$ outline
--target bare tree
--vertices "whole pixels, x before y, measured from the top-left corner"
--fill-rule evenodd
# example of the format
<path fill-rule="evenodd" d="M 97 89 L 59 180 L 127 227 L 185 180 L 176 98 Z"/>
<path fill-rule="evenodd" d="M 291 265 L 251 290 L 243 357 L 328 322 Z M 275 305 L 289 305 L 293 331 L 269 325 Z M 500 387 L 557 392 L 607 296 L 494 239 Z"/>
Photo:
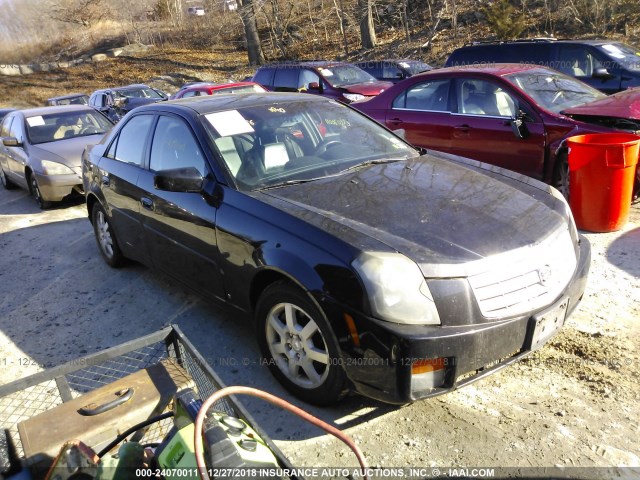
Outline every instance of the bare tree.
<path fill-rule="evenodd" d="M 49 0 L 47 9 L 51 18 L 61 22 L 81 25 L 85 27 L 90 27 L 108 16 L 110 11 L 110 3 L 106 0 Z"/>
<path fill-rule="evenodd" d="M 264 63 L 264 58 L 259 37 L 253 0 L 239 0 L 238 2 L 240 14 L 244 29 L 247 44 L 248 56 L 249 65 L 260 65 Z"/>
<path fill-rule="evenodd" d="M 361 42 L 363 48 L 368 49 L 375 48 L 377 41 L 374 25 L 372 11 L 372 6 L 373 0 L 357 0 L 357 16 L 359 21 Z"/>

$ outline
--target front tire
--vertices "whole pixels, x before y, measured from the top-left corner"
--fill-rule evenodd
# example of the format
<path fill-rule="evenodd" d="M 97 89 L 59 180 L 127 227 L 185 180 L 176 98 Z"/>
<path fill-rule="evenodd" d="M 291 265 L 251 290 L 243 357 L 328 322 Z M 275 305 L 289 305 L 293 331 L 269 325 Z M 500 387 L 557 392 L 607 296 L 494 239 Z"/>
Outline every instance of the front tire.
<path fill-rule="evenodd" d="M 319 405 L 328 405 L 336 402 L 346 394 L 346 376 L 340 362 L 339 350 L 333 331 L 324 315 L 307 294 L 287 282 L 282 281 L 273 284 L 266 288 L 258 302 L 256 310 L 257 336 L 261 351 L 272 373 L 283 386 L 297 397 L 309 403 Z"/>
<path fill-rule="evenodd" d="M 51 202 L 44 200 L 41 193 L 35 174 L 31 173 L 29 175 L 29 182 L 30 192 L 36 201 L 40 209 L 46 209 L 51 206 Z"/>
<path fill-rule="evenodd" d="M 559 190 L 568 202 L 570 193 L 569 170 L 567 152 L 558 154 L 557 156 L 553 182 L 552 186 Z"/>
<path fill-rule="evenodd" d="M 102 256 L 106 263 L 111 267 L 116 268 L 122 265 L 124 261 L 124 257 L 122 254 L 109 219 L 101 205 L 97 203 L 93 205 L 92 214 L 92 222 L 97 243 Z"/>

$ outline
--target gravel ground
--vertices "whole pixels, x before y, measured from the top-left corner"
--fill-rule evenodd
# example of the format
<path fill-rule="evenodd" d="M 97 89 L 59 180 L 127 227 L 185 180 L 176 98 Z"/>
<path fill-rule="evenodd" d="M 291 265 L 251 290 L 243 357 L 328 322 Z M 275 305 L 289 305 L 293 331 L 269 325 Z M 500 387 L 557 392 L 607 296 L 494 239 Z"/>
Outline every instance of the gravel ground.
<path fill-rule="evenodd" d="M 593 261 L 585 299 L 559 335 L 531 358 L 456 392 L 403 407 L 388 406 L 353 395 L 337 407 L 322 409 L 301 405 L 308 411 L 340 427 L 357 441 L 372 466 L 438 468 L 442 475 L 460 473 L 449 467 L 493 467 L 498 476 L 525 476 L 527 471 L 546 478 L 548 467 L 588 467 L 560 471 L 582 478 L 605 478 L 612 473 L 593 467 L 626 467 L 614 474 L 640 479 L 640 397 L 638 336 L 640 323 L 640 205 L 634 205 L 626 228 L 618 232 L 586 235 L 593 245 Z M 23 190 L 0 191 L 0 380 L 1 384 L 141 336 L 169 324 L 178 324 L 228 385 L 252 385 L 295 402 L 259 363 L 251 325 L 218 306 L 211 305 L 160 274 L 136 264 L 115 271 L 104 264 L 99 255 L 83 203 L 67 204 L 42 212 Z M 319 431 L 266 404 L 247 399 L 248 409 L 296 466 L 344 467 L 357 465 L 347 448 Z"/>

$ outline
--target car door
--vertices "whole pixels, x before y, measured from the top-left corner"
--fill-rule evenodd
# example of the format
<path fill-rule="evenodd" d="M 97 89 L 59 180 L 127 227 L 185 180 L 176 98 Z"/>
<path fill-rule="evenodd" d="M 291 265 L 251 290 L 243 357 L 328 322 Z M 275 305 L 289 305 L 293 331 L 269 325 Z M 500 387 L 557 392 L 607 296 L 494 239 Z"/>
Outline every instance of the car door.
<path fill-rule="evenodd" d="M 451 136 L 451 153 L 488 163 L 540 179 L 543 174 L 545 147 L 545 135 L 544 125 L 530 108 L 524 104 L 514 92 L 493 81 L 476 78 L 457 78 L 455 82 L 456 112 L 452 116 L 454 120 Z M 526 135 L 522 138 L 515 133 L 511 123 L 518 111 L 526 110 Z"/>
<path fill-rule="evenodd" d="M 10 147 L 4 145 L 4 143 L 0 143 L 0 167 L 8 178 L 10 180 L 15 180 L 14 176 L 11 170 L 11 160 L 10 153 L 11 155 Z M 7 115 L 3 120 L 0 129 L 0 139 L 8 138 L 11 124 L 13 122 L 14 116 L 12 115 Z"/>
<path fill-rule="evenodd" d="M 144 263 L 149 263 L 144 245 L 143 236 L 142 219 L 140 215 L 140 199 L 145 195 L 137 185 L 138 178 L 143 169 L 148 148 L 148 143 L 155 118 L 153 114 L 138 114 L 128 119 L 106 149 L 104 156 L 100 159 L 97 177 L 102 194 L 109 210 L 113 227 L 121 249 L 126 257 L 135 259 Z"/>
<path fill-rule="evenodd" d="M 149 169 L 144 171 L 138 179 L 138 186 L 144 193 L 140 200 L 144 222 L 145 243 L 154 266 L 170 275 L 178 278 L 191 287 L 206 295 L 224 300 L 224 290 L 219 265 L 219 256 L 216 234 L 216 220 L 217 208 L 206 201 L 200 192 L 190 192 L 168 191 L 157 188 L 155 178 L 157 173 L 169 170 L 195 168 L 205 178 L 209 173 L 204 152 L 192 129 L 182 117 L 167 114 L 159 116 L 151 144 L 149 159 Z"/>
<path fill-rule="evenodd" d="M 451 147 L 451 140 L 452 116 L 449 92 L 451 83 L 449 79 L 431 79 L 419 81 L 410 85 L 392 101 L 391 109 L 387 111 L 385 123 L 388 128 L 402 134 L 407 141 L 415 146 L 444 151 L 449 151 Z"/>
<path fill-rule="evenodd" d="M 29 159 L 27 150 L 28 148 L 28 140 L 25 134 L 24 120 L 21 114 L 13 115 L 13 120 L 8 128 L 7 137 L 17 139 L 18 145 L 14 146 L 5 146 L 5 156 L 8 168 L 5 172 L 9 178 L 17 184 L 28 188 L 28 182 L 25 174 Z"/>

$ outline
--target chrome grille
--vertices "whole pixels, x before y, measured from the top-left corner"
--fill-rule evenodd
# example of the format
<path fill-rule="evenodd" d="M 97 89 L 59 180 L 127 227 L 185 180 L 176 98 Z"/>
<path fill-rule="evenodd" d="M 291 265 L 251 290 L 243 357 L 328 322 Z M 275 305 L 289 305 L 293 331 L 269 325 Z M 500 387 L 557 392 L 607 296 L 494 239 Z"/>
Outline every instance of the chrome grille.
<path fill-rule="evenodd" d="M 482 273 L 470 277 L 469 280 L 482 314 L 488 318 L 494 318 L 522 314 L 546 306 L 555 300 L 568 284 L 576 268 L 577 260 L 572 240 L 568 228 L 563 228 L 556 231 L 540 243 L 536 245 L 486 259 L 490 267 Z"/>

